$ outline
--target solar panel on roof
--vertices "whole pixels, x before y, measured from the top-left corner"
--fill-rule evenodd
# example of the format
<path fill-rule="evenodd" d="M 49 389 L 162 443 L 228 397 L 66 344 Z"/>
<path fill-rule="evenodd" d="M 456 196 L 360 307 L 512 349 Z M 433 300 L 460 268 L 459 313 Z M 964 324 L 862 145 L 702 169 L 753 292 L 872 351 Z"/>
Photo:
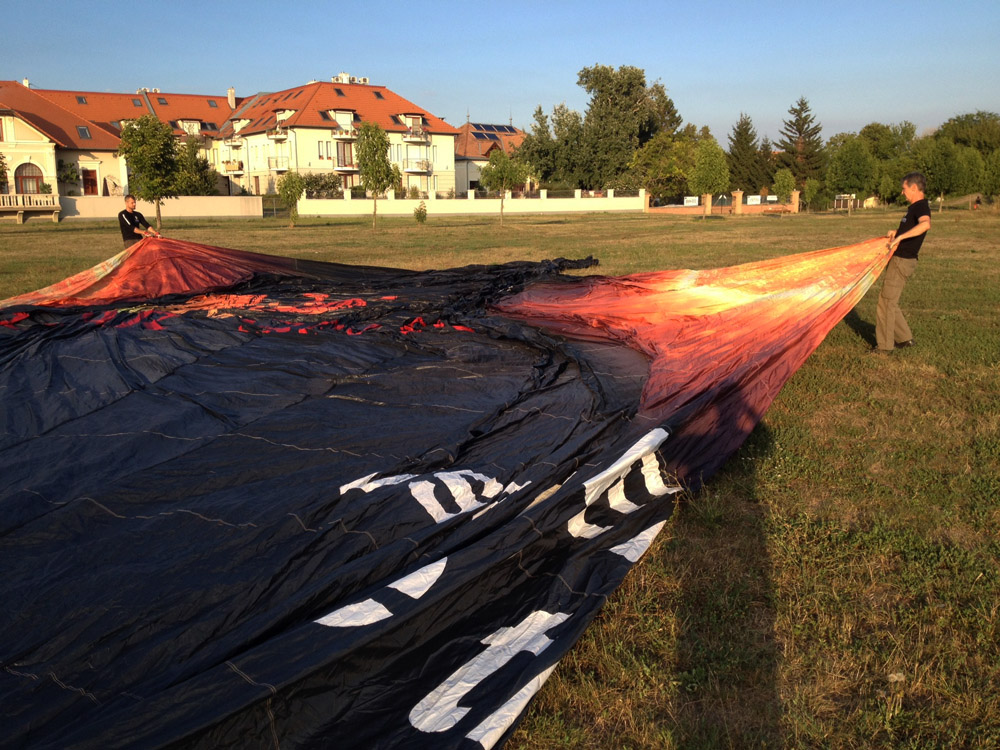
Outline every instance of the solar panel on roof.
<path fill-rule="evenodd" d="M 476 140 L 485 140 L 487 139 L 487 135 L 483 133 L 477 132 L 473 132 L 472 134 Z"/>
<path fill-rule="evenodd" d="M 488 133 L 486 134 L 485 134 L 487 139 L 493 141 L 500 141 L 499 136 L 494 133 Z"/>

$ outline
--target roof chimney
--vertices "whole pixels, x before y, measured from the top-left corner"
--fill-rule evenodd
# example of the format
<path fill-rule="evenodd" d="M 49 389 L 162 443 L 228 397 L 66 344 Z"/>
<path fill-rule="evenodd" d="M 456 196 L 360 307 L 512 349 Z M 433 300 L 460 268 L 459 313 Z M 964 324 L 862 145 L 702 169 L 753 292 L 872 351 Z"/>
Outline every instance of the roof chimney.
<path fill-rule="evenodd" d="M 234 110 L 236 106 L 235 88 L 230 86 L 227 90 L 227 99 L 230 110 Z"/>
<path fill-rule="evenodd" d="M 22 81 L 22 85 L 27 88 L 30 88 L 30 82 L 29 80 L 26 76 Z"/>

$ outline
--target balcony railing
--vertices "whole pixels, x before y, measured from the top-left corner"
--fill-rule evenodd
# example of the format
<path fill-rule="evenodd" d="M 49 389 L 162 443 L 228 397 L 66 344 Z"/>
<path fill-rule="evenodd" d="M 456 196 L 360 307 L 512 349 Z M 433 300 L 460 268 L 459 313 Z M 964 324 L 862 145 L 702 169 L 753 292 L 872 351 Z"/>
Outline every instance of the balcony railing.
<path fill-rule="evenodd" d="M 226 172 L 230 174 L 242 174 L 244 170 L 243 161 L 223 161 L 223 167 Z"/>
<path fill-rule="evenodd" d="M 268 168 L 272 171 L 282 172 L 288 170 L 288 157 L 268 157 Z"/>
<path fill-rule="evenodd" d="M 347 128 L 341 127 L 331 129 L 331 135 L 334 140 L 345 141 L 351 141 L 356 140 L 358 132 L 356 128 L 350 127 Z"/>
<path fill-rule="evenodd" d="M 359 167 L 355 164 L 339 164 L 339 163 L 333 167 L 336 172 L 359 172 Z"/>
<path fill-rule="evenodd" d="M 287 140 L 287 129 L 280 127 L 267 129 L 266 134 L 267 138 L 279 142 Z"/>
<path fill-rule="evenodd" d="M 403 134 L 402 138 L 406 142 L 428 142 L 430 139 L 430 134 L 422 127 L 418 126 L 414 126 L 409 128 L 407 132 Z"/>
<path fill-rule="evenodd" d="M 55 194 L 25 194 L 0 194 L 0 207 L 5 208 L 52 208 L 59 207 L 59 196 Z"/>
<path fill-rule="evenodd" d="M 237 136 L 232 136 L 227 138 L 223 141 L 225 145 L 231 148 L 241 148 L 243 144 L 241 138 Z"/>
<path fill-rule="evenodd" d="M 423 173 L 432 171 L 432 161 L 425 159 L 405 159 L 403 162 L 403 171 L 412 173 L 416 172 Z"/>

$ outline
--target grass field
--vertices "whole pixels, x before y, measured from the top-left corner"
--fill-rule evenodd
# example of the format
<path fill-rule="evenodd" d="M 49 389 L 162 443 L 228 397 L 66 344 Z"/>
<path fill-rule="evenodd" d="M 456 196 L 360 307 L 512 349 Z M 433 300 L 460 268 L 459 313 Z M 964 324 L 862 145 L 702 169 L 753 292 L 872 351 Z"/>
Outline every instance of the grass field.
<path fill-rule="evenodd" d="M 874 338 L 875 287 L 794 376 L 738 454 L 697 495 L 684 497 L 667 527 L 539 694 L 507 748 L 877 748 L 1000 747 L 1000 358 L 1000 215 L 957 210 L 934 215 L 918 268 L 901 300 L 918 345 L 885 358 L 865 355 Z M 306 220 L 292 230 L 282 220 L 167 222 L 167 236 L 223 246 L 342 262 L 424 268 L 594 254 L 603 273 L 720 266 L 857 242 L 894 229 L 902 210 L 862 214 L 700 219 L 625 215 L 507 217 L 502 231 L 495 219 L 433 218 L 420 227 L 411 220 L 386 219 L 374 234 L 368 220 Z M 46 285 L 115 254 L 121 246 L 112 216 L 106 224 L 32 221 L 25 226 L 0 223 L 0 299 Z"/>

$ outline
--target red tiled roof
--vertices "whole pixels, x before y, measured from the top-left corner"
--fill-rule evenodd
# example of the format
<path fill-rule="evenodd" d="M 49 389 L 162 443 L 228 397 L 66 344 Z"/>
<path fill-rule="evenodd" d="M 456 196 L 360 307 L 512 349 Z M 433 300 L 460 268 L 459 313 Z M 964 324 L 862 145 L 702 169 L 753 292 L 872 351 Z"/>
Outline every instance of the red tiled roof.
<path fill-rule="evenodd" d="M 393 120 L 393 116 L 421 114 L 424 119 L 424 129 L 430 133 L 455 135 L 458 131 L 446 122 L 382 86 L 333 82 L 312 82 L 305 85 L 272 93 L 263 93 L 248 99 L 233 114 L 233 120 L 247 119 L 249 123 L 239 131 L 241 135 L 260 133 L 277 125 L 276 113 L 286 109 L 295 112 L 281 123 L 284 127 L 331 128 L 332 121 L 324 118 L 321 112 L 340 111 L 353 111 L 361 121 L 377 123 L 385 132 L 406 132 L 407 128 L 405 122 Z M 232 132 L 231 123 L 223 132 L 228 135 Z"/>
<path fill-rule="evenodd" d="M 121 120 L 135 119 L 145 114 L 152 113 L 162 122 L 176 123 L 180 120 L 192 120 L 209 125 L 201 131 L 204 135 L 217 136 L 219 130 L 232 113 L 226 96 L 211 96 L 191 94 L 172 94 L 141 89 L 135 94 L 46 90 L 37 90 L 38 94 L 74 113 L 95 123 L 112 133 L 120 133 L 118 124 Z M 174 134 L 181 137 L 187 132 L 178 125 L 174 125 Z"/>
<path fill-rule="evenodd" d="M 118 150 L 119 138 L 106 130 L 103 126 L 99 127 L 89 119 L 80 116 L 43 96 L 37 91 L 29 89 L 16 81 L 0 81 L 0 107 L 12 110 L 22 119 L 30 124 L 61 147 L 65 148 L 89 150 Z M 91 137 L 87 139 L 77 128 L 86 128 Z"/>
<path fill-rule="evenodd" d="M 524 132 L 512 126 L 506 125 L 498 125 L 468 122 L 459 127 L 455 145 L 455 153 L 456 159 L 463 159 L 484 160 L 489 158 L 489 154 L 496 148 L 503 148 L 509 155 L 519 146 L 525 137 Z"/>

